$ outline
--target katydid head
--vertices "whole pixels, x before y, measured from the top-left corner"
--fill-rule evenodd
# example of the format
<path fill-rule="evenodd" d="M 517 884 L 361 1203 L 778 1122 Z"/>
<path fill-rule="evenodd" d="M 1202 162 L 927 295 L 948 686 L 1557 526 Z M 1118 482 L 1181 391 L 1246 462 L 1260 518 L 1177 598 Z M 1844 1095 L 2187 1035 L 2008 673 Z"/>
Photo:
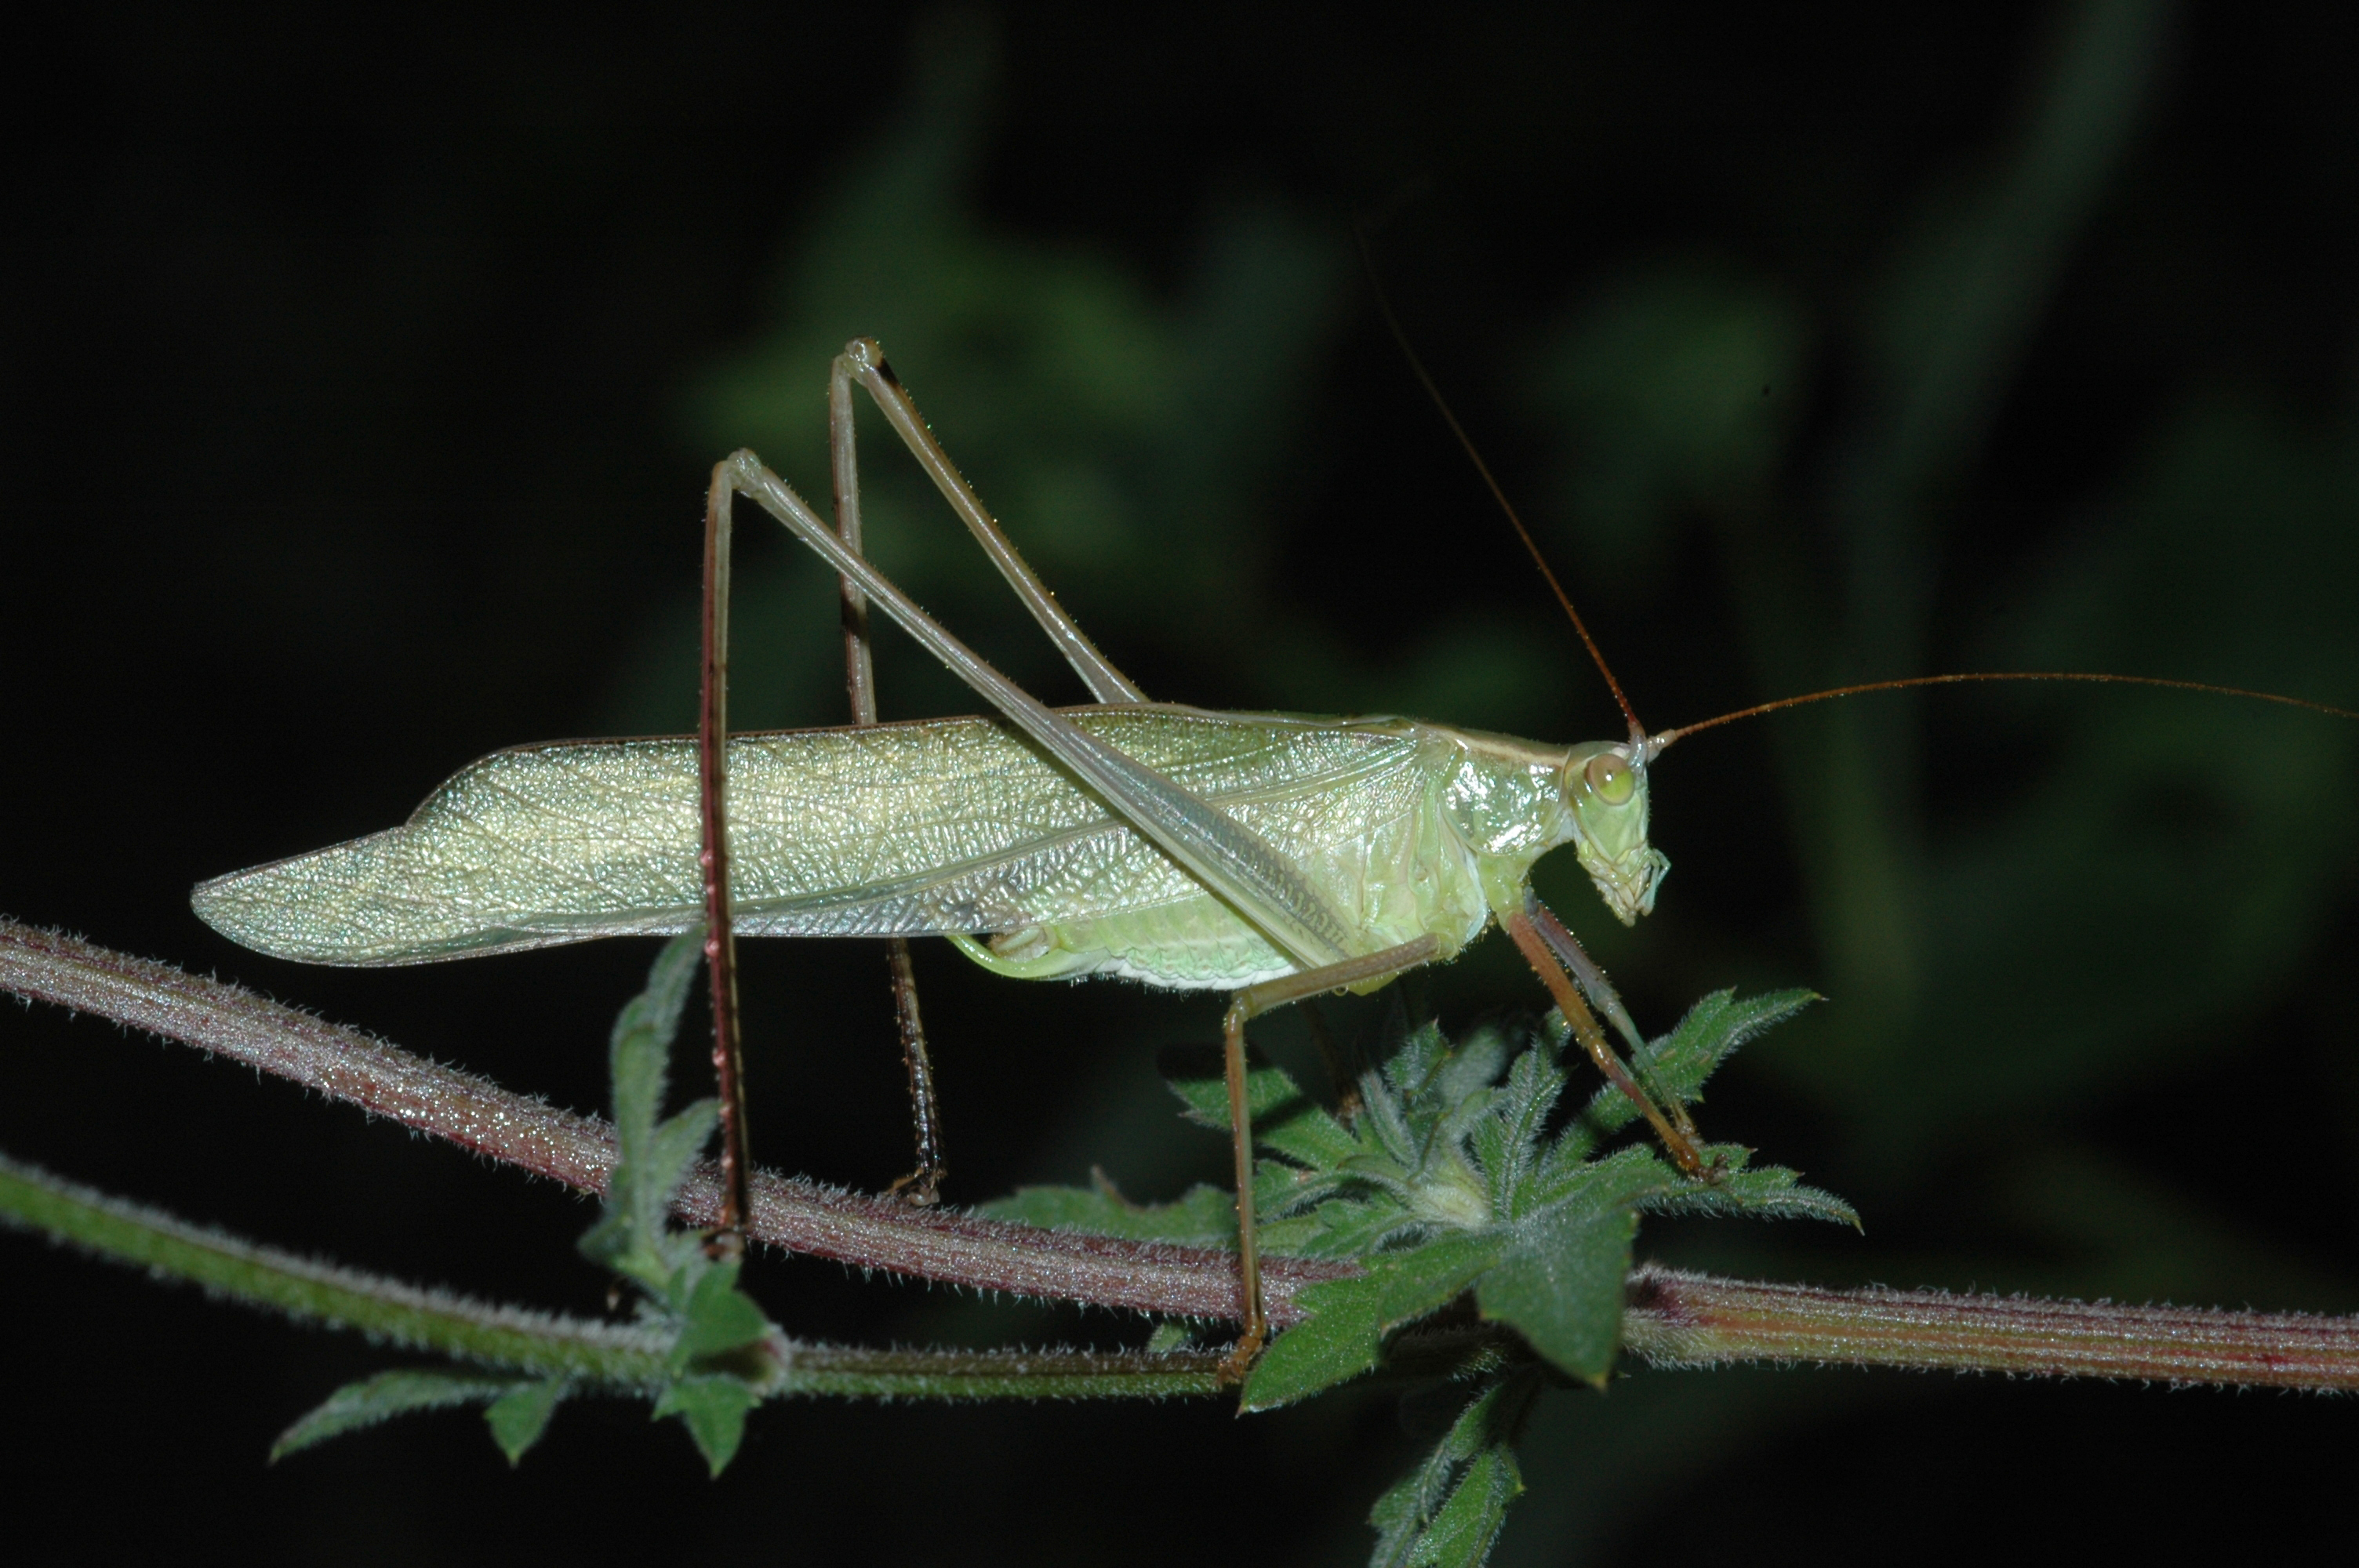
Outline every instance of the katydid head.
<path fill-rule="evenodd" d="M 1648 792 L 1647 768 L 1651 748 L 1642 740 L 1627 744 L 1602 743 L 1574 749 L 1563 767 L 1560 787 L 1573 821 L 1575 850 L 1609 909 L 1627 926 L 1652 910 L 1658 888 L 1670 867 L 1667 857 L 1648 842 Z"/>

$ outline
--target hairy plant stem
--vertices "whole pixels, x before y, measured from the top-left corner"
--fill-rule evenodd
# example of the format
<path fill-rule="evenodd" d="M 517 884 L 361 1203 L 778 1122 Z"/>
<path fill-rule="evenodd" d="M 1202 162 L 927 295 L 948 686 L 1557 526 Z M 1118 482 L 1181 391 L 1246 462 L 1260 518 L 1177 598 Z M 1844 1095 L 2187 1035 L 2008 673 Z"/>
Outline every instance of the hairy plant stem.
<path fill-rule="evenodd" d="M 95 1192 L 0 1155 L 0 1222 L 38 1230 L 96 1253 L 250 1305 L 362 1331 L 371 1336 L 534 1379 L 559 1377 L 618 1391 L 654 1392 L 669 1381 L 671 1336 L 648 1325 L 603 1323 L 488 1303 L 299 1257 Z M 881 1350 L 803 1344 L 775 1335 L 757 1348 L 750 1379 L 763 1395 L 940 1399 L 1157 1397 L 1214 1392 L 1218 1357 L 1212 1352 L 979 1351 Z"/>
<path fill-rule="evenodd" d="M 1632 1274 L 1624 1342 L 1635 1357 L 1666 1368 L 1751 1361 L 1796 1361 L 2326 1390 L 2359 1390 L 2359 1319 L 1745 1282 L 1643 1266 Z M 219 1053 L 503 1162 L 590 1192 L 603 1192 L 616 1161 L 613 1129 L 223 983 L 16 923 L 0 921 L 0 988 Z M 757 1172 L 749 1234 L 786 1249 L 974 1288 L 1184 1317 L 1234 1320 L 1240 1314 L 1233 1253 L 1052 1231 L 856 1195 Z M 364 1278 L 212 1235 L 12 1165 L 0 1194 L 23 1224 L 247 1298 L 480 1360 L 519 1321 L 561 1323 L 377 1281 L 395 1293 L 329 1310 L 332 1293 Z M 792 1346 L 798 1392 L 968 1397 L 1196 1392 L 1191 1359 L 1079 1353 L 875 1352 Z M 1266 1260 L 1263 1283 L 1273 1325 L 1301 1321 L 1300 1290 L 1355 1271 L 1351 1264 L 1278 1257 Z M 718 1183 L 710 1165 L 692 1177 L 675 1206 L 687 1220 L 709 1225 L 718 1215 Z M 266 1259 L 289 1282 L 244 1291 L 234 1258 Z M 605 1355 L 603 1325 L 575 1325 L 594 1335 L 530 1352 L 544 1357 Z M 445 1341 L 413 1337 L 435 1313 L 475 1313 Z M 150 1251 L 167 1234 L 197 1249 L 175 1264 Z M 508 1363 L 566 1369 L 554 1360 Z"/>
<path fill-rule="evenodd" d="M 589 1193 L 604 1194 L 618 1157 L 612 1127 L 603 1119 L 570 1112 L 237 987 L 64 935 L 0 919 L 0 989 L 98 1016 L 223 1055 L 482 1154 Z M 750 1238 L 779 1248 L 860 1267 L 1027 1296 L 1206 1319 L 1235 1319 L 1241 1307 L 1233 1253 L 1058 1232 L 858 1195 L 762 1170 L 753 1173 Z M 1274 1325 L 1300 1321 L 1298 1291 L 1352 1271 L 1348 1265 L 1292 1259 L 1264 1273 L 1265 1303 Z M 720 1217 L 719 1174 L 707 1162 L 690 1176 L 674 1206 L 686 1221 L 711 1226 Z"/>
<path fill-rule="evenodd" d="M 35 1166 L 0 1156 L 0 1220 L 48 1233 L 104 1257 L 200 1285 L 210 1292 L 301 1318 L 346 1325 L 384 1339 L 481 1364 L 630 1386 L 657 1386 L 663 1380 L 666 1341 L 635 1327 L 544 1315 L 392 1281 L 267 1248 L 70 1183 Z"/>
<path fill-rule="evenodd" d="M 1694 1368 L 1749 1361 L 1805 1362 L 2292 1389 L 2359 1391 L 2359 1318 L 1884 1289 L 1843 1290 L 1726 1280 L 1642 1264 L 1631 1276 L 1625 1322 L 1625 1349 L 1655 1367 Z"/>

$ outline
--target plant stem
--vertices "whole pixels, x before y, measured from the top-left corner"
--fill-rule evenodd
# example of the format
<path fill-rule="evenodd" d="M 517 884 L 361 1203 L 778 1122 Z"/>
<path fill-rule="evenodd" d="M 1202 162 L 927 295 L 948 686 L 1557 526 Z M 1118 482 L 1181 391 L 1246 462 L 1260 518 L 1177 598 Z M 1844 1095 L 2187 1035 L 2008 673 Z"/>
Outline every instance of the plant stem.
<path fill-rule="evenodd" d="M 1698 1368 L 1739 1361 L 1783 1361 L 2002 1372 L 2015 1375 L 2130 1379 L 2181 1384 L 2278 1387 L 2324 1391 L 2359 1390 L 2359 1319 L 1875 1288 L 1849 1290 L 1734 1281 L 1643 1265 L 1631 1275 L 1624 1345 L 1630 1353 L 1659 1368 Z"/>
<path fill-rule="evenodd" d="M 797 1344 L 793 1347 L 786 1394 L 944 1399 L 1152 1398 L 1211 1395 L 1219 1392 L 1220 1351 L 993 1351 L 883 1350 Z"/>
<path fill-rule="evenodd" d="M 618 1156 L 611 1125 L 515 1092 L 237 987 L 60 935 L 0 919 L 0 989 L 99 1016 L 226 1056 L 470 1150 L 592 1194 L 604 1194 Z M 865 1196 L 764 1171 L 753 1173 L 750 1237 L 770 1245 L 855 1266 L 1021 1295 L 1203 1319 L 1237 1319 L 1241 1311 L 1234 1253 L 1060 1232 Z M 1264 1272 L 1265 1303 L 1274 1325 L 1300 1321 L 1298 1291 L 1353 1271 L 1348 1264 L 1283 1259 Z M 712 1225 L 720 1217 L 719 1176 L 709 1162 L 693 1172 L 674 1204 L 690 1224 Z"/>
<path fill-rule="evenodd" d="M 47 1232 L 111 1259 L 198 1284 L 213 1292 L 296 1316 L 352 1327 L 375 1336 L 473 1362 L 544 1375 L 570 1375 L 611 1385 L 654 1388 L 664 1381 L 667 1338 L 636 1327 L 602 1324 L 491 1305 L 358 1272 L 267 1248 L 72 1184 L 29 1165 L 0 1156 L 0 1220 Z"/>
<path fill-rule="evenodd" d="M 1630 1354 L 1658 1367 L 1701 1367 L 1742 1361 L 1797 1361 L 2327 1390 L 2359 1390 L 2359 1319 L 1877 1290 L 1844 1291 L 1722 1280 L 1647 1266 L 1633 1273 L 1624 1337 Z M 602 1194 L 616 1160 L 612 1129 L 225 984 L 55 934 L 0 920 L 0 989 L 95 1014 L 234 1058 L 510 1164 Z M 1234 1253 L 1053 1231 L 864 1196 L 757 1172 L 750 1234 L 769 1244 L 840 1261 L 992 1291 L 1207 1320 L 1239 1316 Z M 1023 1380 L 1025 1392 L 1116 1392 L 1140 1376 L 1137 1391 L 1195 1392 L 1180 1358 L 1141 1358 L 849 1351 L 794 1346 L 809 1391 L 995 1396 Z M 1302 1320 L 1299 1291 L 1354 1271 L 1345 1263 L 1275 1257 L 1263 1271 L 1269 1317 L 1279 1326 Z M 330 1315 L 401 1339 L 408 1333 L 371 1324 L 363 1303 L 349 1314 L 308 1303 L 360 1277 L 286 1258 L 290 1272 L 319 1275 L 292 1299 L 252 1294 L 291 1312 Z M 179 1268 L 106 1240 L 27 1208 L 26 1222 L 234 1293 L 232 1261 Z M 692 1177 L 675 1206 L 687 1219 L 708 1224 L 718 1215 L 718 1183 L 709 1164 Z M 127 1224 L 147 1212 L 42 1178 L 50 1187 Z M 285 1256 L 190 1230 L 190 1245 L 278 1260 Z M 422 1310 L 452 1307 L 451 1299 L 417 1292 Z M 509 1331 L 505 1319 L 469 1334 Z"/>
<path fill-rule="evenodd" d="M 646 1392 L 668 1382 L 670 1335 L 647 1325 L 607 1324 L 480 1302 L 288 1254 L 92 1191 L 0 1155 L 0 1222 L 39 1230 L 108 1258 L 193 1283 L 231 1299 L 526 1377 L 563 1377 L 616 1391 Z M 955 1399 L 1125 1398 L 1207 1395 L 1217 1391 L 1215 1352 L 883 1350 L 800 1344 L 775 1335 L 761 1349 L 758 1388 L 766 1395 Z"/>

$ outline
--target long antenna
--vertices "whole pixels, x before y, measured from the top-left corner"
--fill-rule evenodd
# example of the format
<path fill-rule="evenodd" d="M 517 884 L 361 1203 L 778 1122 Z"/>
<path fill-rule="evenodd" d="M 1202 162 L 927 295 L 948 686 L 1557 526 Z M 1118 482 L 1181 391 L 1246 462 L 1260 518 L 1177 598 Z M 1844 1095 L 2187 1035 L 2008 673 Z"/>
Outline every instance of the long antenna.
<path fill-rule="evenodd" d="M 1759 704 L 1660 732 L 1648 742 L 1651 752 L 1658 752 L 1677 741 L 1711 729 L 1767 713 L 1854 695 L 1913 687 L 1981 682 L 2058 681 L 2136 685 L 2252 699 L 2310 710 L 2334 717 L 2359 721 L 2359 711 L 2294 697 L 2215 684 L 2169 678 L 2084 672 L 1974 672 L 1899 678 L 1856 684 Z"/>
<path fill-rule="evenodd" d="M 1634 746 L 1645 744 L 1648 736 L 1585 623 L 1536 541 L 1422 362 L 1394 311 L 1376 268 L 1364 228 L 1355 223 L 1353 233 L 1379 312 L 1415 374 L 1497 503 L 1568 617 L 1606 683 L 1627 722 Z"/>

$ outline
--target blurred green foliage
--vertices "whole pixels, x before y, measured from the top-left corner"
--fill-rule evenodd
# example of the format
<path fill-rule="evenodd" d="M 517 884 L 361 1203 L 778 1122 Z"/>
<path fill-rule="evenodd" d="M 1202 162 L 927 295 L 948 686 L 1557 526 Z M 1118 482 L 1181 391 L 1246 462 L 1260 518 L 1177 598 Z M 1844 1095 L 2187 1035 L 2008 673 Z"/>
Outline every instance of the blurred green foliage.
<path fill-rule="evenodd" d="M 1772 492 L 1799 401 L 1794 396 L 1807 371 L 1808 333 L 1799 310 L 1756 281 L 1728 277 L 1675 260 L 1608 285 L 1571 307 L 1534 379 L 1534 404 L 1561 432 L 1553 503 L 1562 535 L 1575 538 L 1601 580 L 1658 589 L 1679 523 L 1698 515 L 1745 514 Z"/>

